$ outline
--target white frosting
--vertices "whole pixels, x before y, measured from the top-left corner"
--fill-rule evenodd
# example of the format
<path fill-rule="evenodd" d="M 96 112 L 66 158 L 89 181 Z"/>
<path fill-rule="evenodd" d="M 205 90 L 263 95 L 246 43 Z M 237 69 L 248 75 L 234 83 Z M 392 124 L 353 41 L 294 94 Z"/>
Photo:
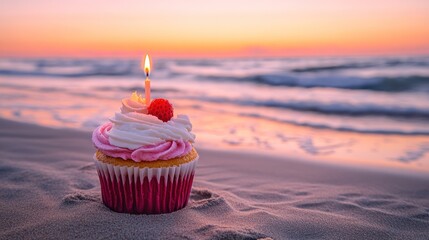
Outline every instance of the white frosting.
<path fill-rule="evenodd" d="M 122 113 L 133 112 L 137 112 L 146 114 L 147 112 L 147 108 L 145 103 L 145 99 L 142 98 L 140 94 L 137 94 L 137 92 L 133 92 L 130 98 L 126 98 L 122 99 L 122 104 L 121 111 Z"/>
<path fill-rule="evenodd" d="M 192 132 L 191 134 L 192 126 L 189 119 L 186 115 L 179 115 L 166 122 L 163 121 L 154 116 L 146 114 L 147 111 L 146 106 L 144 106 L 145 113 L 140 111 L 143 107 L 141 97 L 134 92 L 131 97 L 122 101 L 123 105 L 121 109 L 121 113 L 116 113 L 114 117 L 109 120 L 113 123 L 111 130 L 107 133 L 109 137 L 109 143 L 114 146 L 126 148 L 133 150 L 143 146 L 159 144 L 166 141 L 183 140 L 194 144 L 195 136 Z M 140 109 L 139 112 L 135 109 Z"/>

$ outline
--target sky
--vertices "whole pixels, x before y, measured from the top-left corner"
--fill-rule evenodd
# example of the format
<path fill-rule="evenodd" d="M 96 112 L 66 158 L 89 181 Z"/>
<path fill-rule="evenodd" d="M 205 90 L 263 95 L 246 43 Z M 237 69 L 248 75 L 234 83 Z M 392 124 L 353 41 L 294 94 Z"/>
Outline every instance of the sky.
<path fill-rule="evenodd" d="M 194 0 L 173 1 L 161 0 L 146 1 L 90 0 L 57 1 L 41 0 L 1 0 L 0 5 L 0 56 L 15 57 L 77 56 L 86 57 L 131 57 L 140 56 L 148 52 L 153 55 L 165 57 L 266 57 L 356 55 L 402 55 L 429 54 L 429 0 L 379 0 L 375 1 L 347 0 L 268 0 L 261 1 L 231 0 L 202 1 Z"/>

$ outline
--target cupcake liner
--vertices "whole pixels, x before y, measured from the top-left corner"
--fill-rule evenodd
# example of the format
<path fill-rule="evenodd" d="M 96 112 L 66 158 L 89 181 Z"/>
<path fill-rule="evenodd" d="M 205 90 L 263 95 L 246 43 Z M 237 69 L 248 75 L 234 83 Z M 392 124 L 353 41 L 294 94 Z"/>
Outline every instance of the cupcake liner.
<path fill-rule="evenodd" d="M 99 176 L 103 203 L 113 211 L 138 214 L 155 214 L 172 212 L 180 209 L 186 206 L 189 198 L 193 181 L 196 166 L 198 161 L 198 157 L 190 162 L 177 166 L 157 168 L 145 168 L 122 166 L 118 166 L 100 161 L 94 155 L 97 171 Z"/>

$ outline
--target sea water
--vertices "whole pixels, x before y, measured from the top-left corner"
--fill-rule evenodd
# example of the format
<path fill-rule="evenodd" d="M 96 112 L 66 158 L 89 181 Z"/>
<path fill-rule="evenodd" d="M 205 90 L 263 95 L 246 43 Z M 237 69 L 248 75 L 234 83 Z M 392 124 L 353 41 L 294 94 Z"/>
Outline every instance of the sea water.
<path fill-rule="evenodd" d="M 173 102 L 177 114 L 189 114 L 193 123 L 200 147 L 262 152 L 297 158 L 302 158 L 385 168 L 410 169 L 429 172 L 429 57 L 347 57 L 248 59 L 154 59 L 151 76 L 152 96 L 166 98 Z M 54 127 L 66 127 L 90 130 L 113 115 L 120 107 L 120 100 L 130 95 L 134 91 L 144 93 L 144 75 L 140 67 L 140 59 L 0 59 L 0 117 Z"/>

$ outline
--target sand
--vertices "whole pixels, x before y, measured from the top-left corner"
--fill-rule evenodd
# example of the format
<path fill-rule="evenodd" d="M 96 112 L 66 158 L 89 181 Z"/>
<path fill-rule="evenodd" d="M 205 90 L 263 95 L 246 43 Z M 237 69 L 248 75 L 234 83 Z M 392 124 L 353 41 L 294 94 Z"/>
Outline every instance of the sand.
<path fill-rule="evenodd" d="M 242 153 L 199 149 L 200 159 L 190 201 L 186 208 L 174 213 L 159 215 L 131 215 L 112 212 L 101 203 L 100 187 L 92 158 L 94 151 L 90 138 L 90 133 L 71 130 L 52 129 L 0 119 L 0 239 L 94 239 L 102 238 L 123 239 L 254 239 L 294 239 L 298 238 L 325 239 L 429 239 L 429 176 L 400 175 L 392 173 L 332 166 L 292 159 Z"/>

